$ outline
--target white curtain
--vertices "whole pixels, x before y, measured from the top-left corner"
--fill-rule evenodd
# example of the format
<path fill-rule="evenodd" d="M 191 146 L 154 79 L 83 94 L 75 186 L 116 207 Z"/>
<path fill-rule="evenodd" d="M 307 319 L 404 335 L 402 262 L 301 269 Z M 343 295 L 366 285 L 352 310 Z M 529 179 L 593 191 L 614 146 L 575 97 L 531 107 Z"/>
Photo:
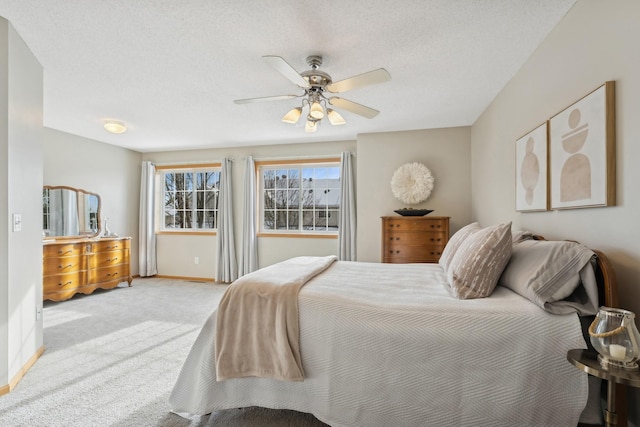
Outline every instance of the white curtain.
<path fill-rule="evenodd" d="M 356 208 L 351 153 L 349 152 L 342 152 L 341 157 L 341 192 L 340 209 L 338 223 L 338 259 L 345 261 L 356 261 Z"/>
<path fill-rule="evenodd" d="M 257 233 L 256 224 L 256 215 L 257 209 L 256 204 L 257 198 L 256 191 L 256 182 L 255 163 L 252 156 L 248 156 L 246 160 L 244 179 L 243 221 L 243 231 L 241 261 L 239 267 L 239 277 L 259 269 L 258 268 Z"/>
<path fill-rule="evenodd" d="M 220 183 L 218 213 L 217 236 L 218 263 L 216 277 L 216 281 L 227 283 L 232 282 L 238 278 L 237 271 L 238 269 L 235 250 L 233 220 L 232 195 L 231 160 L 224 158 L 222 163 Z"/>
<path fill-rule="evenodd" d="M 155 168 L 154 164 L 148 161 L 142 161 L 140 201 L 139 230 L 139 275 L 142 277 L 152 276 L 157 274 L 156 243 L 155 229 L 154 200 Z"/>

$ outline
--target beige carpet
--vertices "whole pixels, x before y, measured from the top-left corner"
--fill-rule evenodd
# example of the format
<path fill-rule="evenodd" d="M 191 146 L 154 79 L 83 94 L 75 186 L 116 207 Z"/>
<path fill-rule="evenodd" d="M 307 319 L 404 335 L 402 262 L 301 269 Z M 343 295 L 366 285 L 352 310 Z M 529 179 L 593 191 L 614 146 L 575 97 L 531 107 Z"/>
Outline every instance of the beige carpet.
<path fill-rule="evenodd" d="M 247 408 L 221 411 L 189 421 L 170 412 L 168 397 L 184 360 L 203 323 L 217 304 L 225 289 L 224 285 L 164 279 L 135 279 L 131 288 L 124 286 L 108 291 L 97 291 L 89 296 L 79 295 L 68 301 L 44 303 L 44 343 L 47 350 L 12 392 L 0 397 L 0 427 L 27 426 L 132 426 L 186 427 L 205 426 L 243 427 L 248 426 L 327 427 L 311 415 L 293 411 Z"/>

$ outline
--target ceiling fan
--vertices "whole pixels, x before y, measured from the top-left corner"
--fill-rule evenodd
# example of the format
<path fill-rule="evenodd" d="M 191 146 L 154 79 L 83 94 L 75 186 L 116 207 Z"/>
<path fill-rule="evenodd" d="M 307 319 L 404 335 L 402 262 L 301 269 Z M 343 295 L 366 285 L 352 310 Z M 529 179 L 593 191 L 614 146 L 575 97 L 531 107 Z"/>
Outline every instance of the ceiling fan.
<path fill-rule="evenodd" d="M 333 82 L 330 75 L 319 69 L 323 61 L 322 56 L 312 55 L 305 58 L 310 70 L 299 73 L 280 56 L 262 56 L 263 60 L 299 87 L 305 92 L 297 96 L 292 94 L 235 100 L 235 104 L 241 104 L 297 98 L 302 98 L 301 106 L 291 110 L 282 118 L 283 122 L 294 124 L 298 122 L 304 109 L 307 115 L 305 130 L 309 132 L 316 132 L 318 123 L 326 116 L 332 125 L 339 125 L 347 123 L 343 117 L 328 105 L 337 107 L 369 119 L 375 117 L 380 111 L 337 96 L 326 97 L 325 93 L 340 93 L 370 85 L 384 82 L 390 80 L 391 76 L 384 68 L 374 70 L 339 81 Z"/>

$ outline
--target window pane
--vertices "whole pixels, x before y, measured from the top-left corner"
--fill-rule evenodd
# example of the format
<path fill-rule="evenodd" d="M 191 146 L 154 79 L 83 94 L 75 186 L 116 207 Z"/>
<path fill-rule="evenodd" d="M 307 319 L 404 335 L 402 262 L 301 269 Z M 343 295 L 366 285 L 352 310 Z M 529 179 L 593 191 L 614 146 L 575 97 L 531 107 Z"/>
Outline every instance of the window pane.
<path fill-rule="evenodd" d="M 204 191 L 198 191 L 195 193 L 196 199 L 196 209 L 198 209 L 200 210 L 204 208 L 204 203 L 205 195 Z"/>
<path fill-rule="evenodd" d="M 264 216 L 263 227 L 266 230 L 274 230 L 275 228 L 275 223 L 274 219 L 275 217 L 275 213 L 273 210 L 269 210 L 264 212 Z"/>
<path fill-rule="evenodd" d="M 275 187 L 278 188 L 287 188 L 288 184 L 287 174 L 287 170 L 279 169 L 277 170 L 276 171 L 276 182 Z"/>
<path fill-rule="evenodd" d="M 265 189 L 271 189 L 275 188 L 275 170 L 271 169 L 267 169 L 263 170 L 263 185 Z"/>
<path fill-rule="evenodd" d="M 205 205 L 206 209 L 212 210 L 210 209 L 216 210 L 218 209 L 219 201 L 219 195 L 218 191 L 210 191 L 205 194 Z"/>
<path fill-rule="evenodd" d="M 192 173 L 185 173 L 184 176 L 184 188 L 187 190 L 193 190 L 194 186 L 194 174 Z"/>
<path fill-rule="evenodd" d="M 209 211 L 205 213 L 205 228 L 212 229 L 218 228 L 217 227 L 216 214 L 217 213 L 213 211 Z"/>
<path fill-rule="evenodd" d="M 266 190 L 264 196 L 264 203 L 265 209 L 271 209 L 275 208 L 276 204 L 275 195 L 275 191 L 273 190 Z"/>
<path fill-rule="evenodd" d="M 302 225 L 303 230 L 313 230 L 314 224 L 314 211 L 312 210 L 303 210 L 303 214 Z"/>
<path fill-rule="evenodd" d="M 288 229 L 291 230 L 298 230 L 299 226 L 299 212 L 297 211 L 289 211 L 288 214 Z"/>
<path fill-rule="evenodd" d="M 206 174 L 205 172 L 206 178 L 206 185 L 207 189 L 215 189 L 219 188 L 220 176 L 220 172 L 207 172 Z"/>
<path fill-rule="evenodd" d="M 278 230 L 282 230 L 287 228 L 287 220 L 286 211 L 276 211 L 276 229 Z"/>
<path fill-rule="evenodd" d="M 331 231 L 337 231 L 338 229 L 338 223 L 339 211 L 330 209 L 327 214 L 327 228 Z"/>
<path fill-rule="evenodd" d="M 303 208 L 313 208 L 314 204 L 314 189 L 310 188 L 308 189 L 303 190 L 301 203 Z"/>
<path fill-rule="evenodd" d="M 276 190 L 275 193 L 275 204 L 276 208 L 280 209 L 284 209 L 287 205 L 287 198 L 288 194 L 286 190 Z"/>

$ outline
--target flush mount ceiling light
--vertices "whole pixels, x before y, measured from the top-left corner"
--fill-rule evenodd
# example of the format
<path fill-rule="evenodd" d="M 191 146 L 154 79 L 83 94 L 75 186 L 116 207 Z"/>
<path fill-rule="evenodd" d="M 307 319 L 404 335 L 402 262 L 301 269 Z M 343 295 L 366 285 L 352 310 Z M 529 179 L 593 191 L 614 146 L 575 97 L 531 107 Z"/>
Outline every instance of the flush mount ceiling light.
<path fill-rule="evenodd" d="M 127 129 L 124 123 L 119 121 L 109 120 L 105 120 L 104 123 L 104 128 L 109 132 L 115 134 L 120 134 L 126 132 Z"/>
<path fill-rule="evenodd" d="M 376 116 L 379 111 L 351 101 L 336 96 L 326 97 L 323 92 L 339 93 L 390 80 L 390 75 L 386 70 L 381 68 L 333 83 L 330 75 L 318 69 L 323 63 L 323 57 L 317 55 L 307 56 L 306 61 L 311 69 L 300 74 L 282 58 L 278 56 L 262 56 L 265 61 L 304 91 L 302 95 L 285 95 L 235 100 L 235 104 L 241 104 L 297 98 L 302 98 L 301 105 L 289 111 L 281 120 L 286 123 L 296 124 L 305 110 L 306 114 L 305 132 L 315 132 L 325 115 L 332 125 L 341 125 L 346 123 L 345 119 L 336 111 L 327 107 L 330 105 L 370 119 Z"/>

